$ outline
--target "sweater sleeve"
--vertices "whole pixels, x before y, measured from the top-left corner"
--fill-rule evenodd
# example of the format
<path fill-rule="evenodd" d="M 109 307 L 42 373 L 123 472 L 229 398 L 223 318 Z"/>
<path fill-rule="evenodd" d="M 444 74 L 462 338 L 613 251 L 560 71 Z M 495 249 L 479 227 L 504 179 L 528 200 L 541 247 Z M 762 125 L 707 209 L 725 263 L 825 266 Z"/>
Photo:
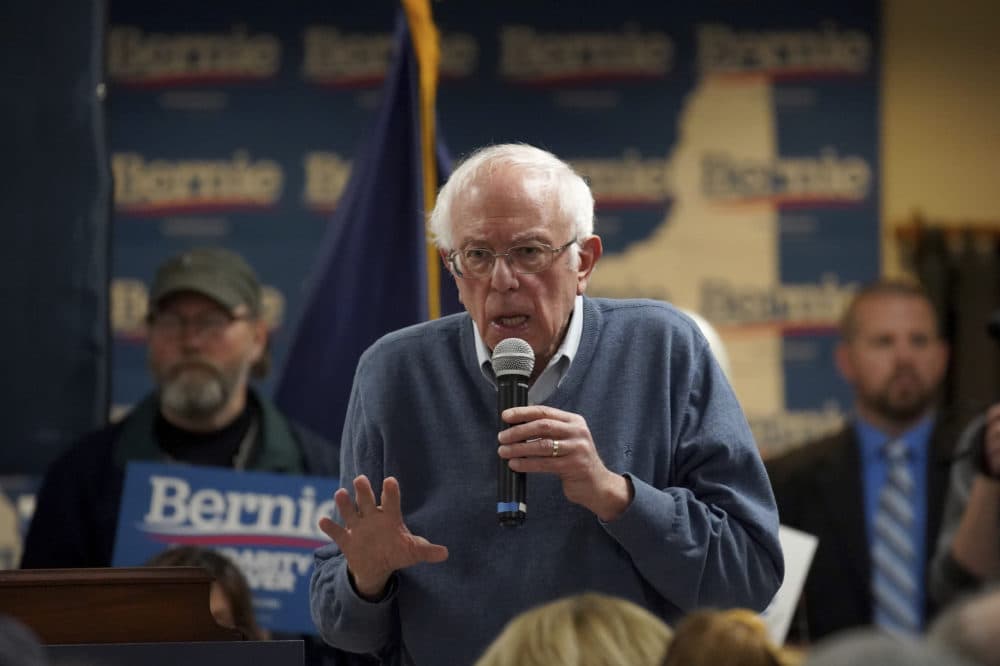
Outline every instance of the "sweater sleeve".
<path fill-rule="evenodd" d="M 358 596 L 349 578 L 346 559 L 334 542 L 317 549 L 315 556 L 315 567 L 310 586 L 310 608 L 313 620 L 322 638 L 331 645 L 349 652 L 379 654 L 392 645 L 398 632 L 398 619 L 394 581 L 390 582 L 390 592 L 378 602 L 369 602 Z M 341 446 L 341 485 L 353 492 L 352 480 L 360 473 L 367 474 L 378 497 L 383 476 L 383 466 L 379 456 L 381 451 L 377 429 L 366 418 L 359 379 L 364 371 L 362 362 L 359 367 L 348 406 Z M 340 522 L 340 517 L 334 514 L 333 519 Z"/>
<path fill-rule="evenodd" d="M 622 516 L 604 526 L 607 531 L 629 554 L 642 576 L 670 602 L 685 612 L 700 606 L 745 607 L 760 611 L 768 605 L 783 579 L 784 565 L 778 537 L 778 516 L 774 498 L 760 455 L 739 404 L 717 364 L 703 351 L 695 359 L 689 379 L 673 383 L 676 392 L 683 391 L 683 397 L 672 397 L 683 417 L 673 441 L 658 444 L 672 450 L 670 480 L 664 487 L 657 487 L 629 475 L 635 488 L 635 499 Z"/>
<path fill-rule="evenodd" d="M 322 638 L 329 644 L 346 651 L 364 654 L 379 654 L 393 642 L 395 618 L 395 579 L 390 580 L 390 592 L 378 602 L 369 602 L 359 597 L 350 582 L 345 559 L 334 543 L 318 549 L 316 553 L 316 567 L 311 581 L 310 602 L 312 616 Z"/>

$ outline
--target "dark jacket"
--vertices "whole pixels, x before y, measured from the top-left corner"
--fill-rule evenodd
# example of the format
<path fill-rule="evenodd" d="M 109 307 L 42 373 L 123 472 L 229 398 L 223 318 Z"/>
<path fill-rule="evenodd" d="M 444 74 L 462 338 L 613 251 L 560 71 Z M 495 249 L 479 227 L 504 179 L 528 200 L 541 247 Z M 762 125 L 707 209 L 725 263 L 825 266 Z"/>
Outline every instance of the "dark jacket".
<path fill-rule="evenodd" d="M 852 424 L 834 434 L 806 444 L 792 452 L 765 462 L 772 483 L 782 524 L 813 534 L 820 539 L 807 579 L 790 640 L 817 640 L 834 632 L 871 623 L 873 608 L 870 586 L 871 571 L 870 550 L 866 529 L 860 447 Z M 957 439 L 958 427 L 954 421 L 938 419 L 928 443 L 927 468 L 927 521 L 925 555 L 928 561 L 932 557 L 940 527 L 952 450 Z M 929 620 L 936 609 L 928 598 L 924 598 Z"/>
<path fill-rule="evenodd" d="M 157 409 L 155 396 L 148 396 L 123 421 L 88 434 L 49 466 L 36 499 L 36 506 L 26 539 L 21 564 L 21 568 L 107 567 L 111 565 L 126 463 L 133 461 L 166 461 L 153 436 Z M 249 397 L 260 406 L 260 434 L 246 468 L 255 471 L 335 477 L 339 476 L 339 447 L 287 419 L 274 405 L 252 390 Z M 360 666 L 373 663 L 368 657 L 346 653 L 326 645 L 315 636 L 274 637 L 304 639 L 305 663 L 310 666 Z"/>
<path fill-rule="evenodd" d="M 111 563 L 126 462 L 133 461 L 166 461 L 153 437 L 156 409 L 155 396 L 148 396 L 122 421 L 86 435 L 49 466 L 37 495 L 35 511 L 26 536 L 21 563 L 21 568 L 109 567 Z M 251 396 L 260 406 L 261 424 L 258 445 L 246 468 L 252 470 L 337 477 L 339 468 L 339 448 L 286 419 L 273 404 L 251 391 Z"/>

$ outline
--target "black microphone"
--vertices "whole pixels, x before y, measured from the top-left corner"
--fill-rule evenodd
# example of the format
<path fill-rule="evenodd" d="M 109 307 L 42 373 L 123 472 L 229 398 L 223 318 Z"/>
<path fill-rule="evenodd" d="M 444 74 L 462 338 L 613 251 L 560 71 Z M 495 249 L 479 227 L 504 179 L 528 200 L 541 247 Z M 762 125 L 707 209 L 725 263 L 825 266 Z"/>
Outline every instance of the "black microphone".
<path fill-rule="evenodd" d="M 534 353 L 529 344 L 520 338 L 507 338 L 498 343 L 494 349 L 492 357 L 492 368 L 497 379 L 498 395 L 498 415 L 508 408 L 528 405 L 528 382 L 534 366 Z M 520 526 L 526 518 L 526 475 L 522 472 L 515 472 L 510 469 L 508 460 L 498 457 L 497 494 L 497 514 L 500 525 L 505 527 Z M 498 419 L 500 431 L 509 427 L 502 419 Z"/>

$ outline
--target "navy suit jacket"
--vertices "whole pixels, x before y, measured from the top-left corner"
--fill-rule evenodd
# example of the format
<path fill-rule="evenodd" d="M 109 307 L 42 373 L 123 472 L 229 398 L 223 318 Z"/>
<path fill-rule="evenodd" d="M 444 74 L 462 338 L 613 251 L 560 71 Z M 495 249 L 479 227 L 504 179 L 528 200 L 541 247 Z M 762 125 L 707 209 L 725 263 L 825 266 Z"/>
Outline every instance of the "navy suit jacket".
<path fill-rule="evenodd" d="M 819 540 L 789 641 L 814 641 L 835 632 L 852 627 L 871 624 L 872 618 L 872 600 L 870 592 L 871 562 L 865 520 L 860 446 L 851 423 L 829 436 L 810 442 L 791 452 L 765 462 L 775 494 L 782 524 L 814 534 Z M 928 562 L 934 553 L 942 516 L 952 452 L 960 430 L 958 422 L 939 418 L 928 441 L 927 470 L 927 522 L 925 556 Z M 936 610 L 927 597 L 925 604 L 928 620 Z"/>

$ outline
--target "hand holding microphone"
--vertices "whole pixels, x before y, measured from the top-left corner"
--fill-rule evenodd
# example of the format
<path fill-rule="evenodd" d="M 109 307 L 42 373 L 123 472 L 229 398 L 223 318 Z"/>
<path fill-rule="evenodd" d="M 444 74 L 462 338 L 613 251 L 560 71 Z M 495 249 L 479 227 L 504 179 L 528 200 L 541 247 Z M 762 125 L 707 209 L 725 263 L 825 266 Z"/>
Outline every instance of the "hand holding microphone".
<path fill-rule="evenodd" d="M 628 479 L 607 469 L 598 453 L 586 421 L 581 415 L 541 405 L 527 406 L 528 383 L 534 363 L 534 354 L 526 342 L 517 338 L 508 338 L 497 344 L 493 354 L 493 368 L 497 378 L 500 421 L 497 513 L 501 525 L 512 526 L 523 524 L 526 516 L 526 473 L 550 473 L 560 476 L 564 494 L 569 501 L 584 506 L 605 522 L 616 519 L 629 505 L 634 495 L 634 489 Z"/>

